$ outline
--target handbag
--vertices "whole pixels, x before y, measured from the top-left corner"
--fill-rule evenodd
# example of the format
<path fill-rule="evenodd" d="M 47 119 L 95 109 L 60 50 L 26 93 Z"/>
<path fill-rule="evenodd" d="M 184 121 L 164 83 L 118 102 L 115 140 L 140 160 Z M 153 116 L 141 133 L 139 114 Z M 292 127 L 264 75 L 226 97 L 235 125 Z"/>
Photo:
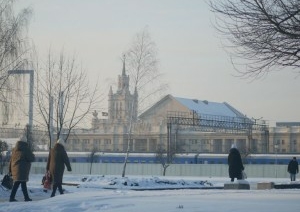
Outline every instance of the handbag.
<path fill-rule="evenodd" d="M 13 180 L 11 176 L 7 174 L 5 174 L 2 180 L 1 185 L 6 188 L 10 190 L 12 189 L 13 185 Z"/>
<path fill-rule="evenodd" d="M 51 190 L 52 182 L 51 175 L 49 171 L 47 171 L 43 177 L 42 182 L 44 189 Z"/>

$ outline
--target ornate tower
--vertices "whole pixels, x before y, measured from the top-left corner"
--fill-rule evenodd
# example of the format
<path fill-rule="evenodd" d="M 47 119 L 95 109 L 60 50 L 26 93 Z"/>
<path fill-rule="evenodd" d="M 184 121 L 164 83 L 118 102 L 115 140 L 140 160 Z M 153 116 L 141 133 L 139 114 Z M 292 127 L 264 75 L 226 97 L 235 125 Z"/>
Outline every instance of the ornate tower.
<path fill-rule="evenodd" d="M 126 73 L 125 64 L 125 58 L 123 61 L 123 65 L 122 74 L 118 76 L 118 87 L 116 93 L 113 93 L 112 87 L 111 86 L 109 91 L 108 98 L 108 120 L 109 120 L 114 123 L 128 123 L 132 117 L 133 121 L 137 121 L 138 101 L 138 96 L 137 89 L 135 89 L 134 94 L 131 94 L 129 88 L 129 77 Z"/>

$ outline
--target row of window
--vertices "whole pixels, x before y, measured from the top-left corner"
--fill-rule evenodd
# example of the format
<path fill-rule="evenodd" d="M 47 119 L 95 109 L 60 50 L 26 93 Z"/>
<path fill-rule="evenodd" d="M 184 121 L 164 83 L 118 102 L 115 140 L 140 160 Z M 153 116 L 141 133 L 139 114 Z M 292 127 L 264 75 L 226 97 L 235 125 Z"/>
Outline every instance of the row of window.
<path fill-rule="evenodd" d="M 71 139 L 67 141 L 70 144 L 102 144 L 101 139 L 93 139 L 92 143 L 90 139 L 83 139 L 81 143 L 80 139 Z M 211 141 L 215 142 L 215 141 L 219 142 L 223 141 L 220 139 L 213 139 L 215 140 L 203 139 L 199 140 L 195 139 L 189 139 L 189 144 L 211 144 Z M 285 140 L 277 140 L 275 144 L 274 142 L 274 147 L 275 149 L 275 145 L 285 145 Z M 112 144 L 111 139 L 104 139 L 103 142 L 105 144 Z M 295 140 L 293 140 L 292 145 L 297 146 L 297 141 Z M 181 142 L 180 143 L 186 144 L 186 140 L 184 139 L 179 141 Z M 142 141 L 146 142 L 146 139 L 140 139 L 136 141 Z M 232 143 L 234 141 L 232 140 L 226 140 L 230 143 Z M 245 140 L 241 141 L 243 142 L 247 141 Z M 240 141 L 237 142 L 240 143 Z M 278 146 L 277 148 L 279 148 Z"/>
<path fill-rule="evenodd" d="M 66 142 L 69 142 L 67 143 L 72 145 L 76 144 L 74 145 L 79 144 L 100 144 L 98 145 L 102 144 L 101 139 L 93 139 L 93 141 L 92 141 L 89 139 L 82 139 L 82 143 L 80 140 L 81 139 L 70 139 Z M 108 145 L 112 143 L 111 140 L 112 139 L 104 139 L 103 142 L 103 144 L 108 144 Z"/>
<path fill-rule="evenodd" d="M 285 140 L 277 140 L 275 144 L 274 142 L 274 147 L 276 145 L 280 145 L 280 144 L 284 145 L 285 144 Z M 297 145 L 297 140 L 293 140 L 292 143 L 292 144 Z"/>
<path fill-rule="evenodd" d="M 220 153 L 223 152 L 227 152 L 231 145 L 234 140 L 232 139 L 225 139 L 224 141 L 221 139 L 180 139 L 178 143 L 184 145 L 181 149 L 182 152 L 199 152 L 201 148 L 201 152 L 211 152 L 211 151 Z M 69 139 L 68 141 L 69 145 L 67 149 L 75 151 L 77 149 L 81 151 L 85 151 L 82 148 L 82 144 L 84 144 L 86 151 L 89 151 L 90 147 L 96 146 L 100 149 L 111 151 L 115 151 L 117 146 L 114 147 L 112 145 L 112 139 L 82 139 L 82 141 L 79 139 Z M 277 139 L 277 140 L 273 142 L 273 152 L 280 153 L 297 152 L 299 148 L 297 145 L 297 140 L 293 140 L 290 147 L 287 148 L 285 140 L 281 140 Z M 147 139 L 136 139 L 134 146 L 134 151 L 146 152 L 147 151 L 155 151 L 157 144 L 157 140 L 152 138 L 148 147 Z M 234 141 L 239 144 L 239 148 L 244 149 L 246 146 L 246 139 L 238 139 Z M 259 145 L 255 139 L 251 142 L 251 146 L 252 150 L 259 149 Z M 124 144 L 119 144 L 119 146 Z"/>

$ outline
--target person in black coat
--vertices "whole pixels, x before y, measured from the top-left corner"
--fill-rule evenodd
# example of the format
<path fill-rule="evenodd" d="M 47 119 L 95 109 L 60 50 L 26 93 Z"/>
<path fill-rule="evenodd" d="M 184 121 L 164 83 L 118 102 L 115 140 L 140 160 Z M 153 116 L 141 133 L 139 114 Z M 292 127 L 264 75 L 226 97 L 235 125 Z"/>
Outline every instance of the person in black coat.
<path fill-rule="evenodd" d="M 294 158 L 289 162 L 288 167 L 288 172 L 290 173 L 290 177 L 291 181 L 295 181 L 296 179 L 296 175 L 299 171 L 298 163 L 296 159 L 296 157 L 292 157 Z"/>
<path fill-rule="evenodd" d="M 231 178 L 231 182 L 233 182 L 235 177 L 236 178 L 239 180 L 242 179 L 242 171 L 244 170 L 244 166 L 243 166 L 241 157 L 240 153 L 236 147 L 235 144 L 233 144 L 230 150 L 228 157 L 229 173 L 229 177 Z"/>
<path fill-rule="evenodd" d="M 62 193 L 63 195 L 62 183 L 65 166 L 66 166 L 68 171 L 72 171 L 69 159 L 64 147 L 64 142 L 62 139 L 58 139 L 56 143 L 52 149 L 51 149 L 47 164 L 47 171 L 50 171 L 52 180 L 53 180 L 53 188 L 52 192 L 51 197 L 54 197 L 57 189 L 57 187 L 61 195 Z"/>

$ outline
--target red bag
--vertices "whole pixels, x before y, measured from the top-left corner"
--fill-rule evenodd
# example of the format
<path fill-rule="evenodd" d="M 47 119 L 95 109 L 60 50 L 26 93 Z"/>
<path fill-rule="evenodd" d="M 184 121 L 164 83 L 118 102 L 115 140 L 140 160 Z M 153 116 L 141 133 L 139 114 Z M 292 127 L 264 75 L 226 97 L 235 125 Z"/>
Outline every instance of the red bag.
<path fill-rule="evenodd" d="M 52 185 L 52 181 L 50 172 L 48 170 L 45 174 L 45 175 L 42 180 L 42 182 L 44 189 L 52 190 L 51 189 Z"/>

